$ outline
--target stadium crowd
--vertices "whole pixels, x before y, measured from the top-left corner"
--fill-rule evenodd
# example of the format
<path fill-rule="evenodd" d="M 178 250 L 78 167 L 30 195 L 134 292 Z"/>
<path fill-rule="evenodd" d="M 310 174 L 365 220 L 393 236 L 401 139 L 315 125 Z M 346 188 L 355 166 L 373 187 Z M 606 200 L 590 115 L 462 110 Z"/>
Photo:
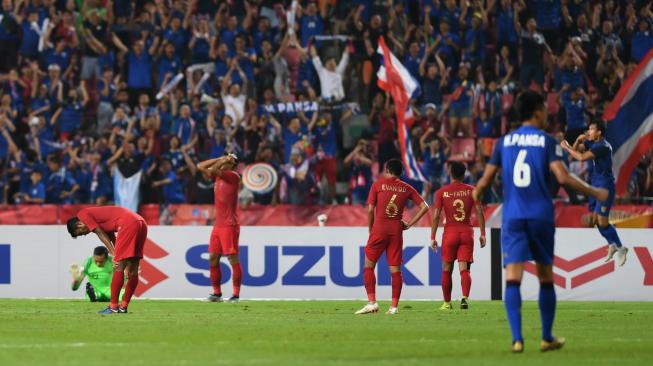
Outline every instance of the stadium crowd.
<path fill-rule="evenodd" d="M 651 1 L 633 0 L 348 0 L 297 1 L 255 0 L 2 0 L 0 14 L 0 184 L 3 203 L 111 203 L 114 174 L 130 177 L 141 172 L 142 203 L 212 203 L 214 184 L 196 169 L 196 161 L 233 152 L 244 165 L 262 161 L 273 165 L 280 177 L 278 188 L 268 194 L 243 193 L 244 197 L 260 204 L 363 203 L 382 163 L 399 155 L 394 108 L 391 99 L 375 85 L 381 56 L 376 52 L 380 35 L 420 85 L 420 94 L 412 101 L 416 122 L 411 129 L 413 149 L 428 183 L 415 182 L 427 197 L 446 180 L 446 162 L 450 159 L 468 162 L 468 182 L 478 179 L 495 141 L 518 120 L 510 108 L 516 92 L 530 87 L 547 95 L 552 132 L 560 139 L 575 139 L 592 119 L 597 119 L 639 60 L 653 47 L 653 15 Z M 653 152 L 642 159 L 631 179 L 629 194 L 635 197 L 653 196 Z M 570 169 L 582 176 L 587 173 L 585 164 L 569 161 Z M 490 203 L 502 200 L 498 185 L 487 196 Z"/>

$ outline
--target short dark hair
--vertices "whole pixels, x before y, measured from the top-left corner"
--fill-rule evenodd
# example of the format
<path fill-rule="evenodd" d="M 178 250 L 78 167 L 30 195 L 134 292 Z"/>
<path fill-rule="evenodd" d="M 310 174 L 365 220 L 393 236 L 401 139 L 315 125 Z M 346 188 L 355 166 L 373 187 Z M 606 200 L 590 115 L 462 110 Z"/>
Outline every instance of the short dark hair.
<path fill-rule="evenodd" d="M 530 90 L 526 90 L 519 95 L 516 102 L 516 107 L 517 111 L 520 121 L 524 121 L 532 119 L 537 111 L 545 108 L 545 102 L 544 97 L 540 94 L 534 91 Z"/>
<path fill-rule="evenodd" d="M 402 175 L 403 171 L 403 166 L 402 162 L 398 159 L 391 159 L 386 162 L 385 167 L 390 173 L 398 177 Z"/>
<path fill-rule="evenodd" d="M 109 253 L 107 248 L 103 246 L 98 246 L 94 248 L 93 255 L 96 256 L 103 256 L 108 257 L 108 255 Z"/>
<path fill-rule="evenodd" d="M 67 229 L 70 235 L 74 238 L 76 237 L 75 231 L 76 229 L 77 224 L 80 220 L 76 217 L 71 217 L 67 222 Z"/>
<path fill-rule="evenodd" d="M 606 138 L 605 137 L 607 129 L 607 125 L 605 121 L 601 120 L 594 120 L 589 123 L 590 127 L 591 125 L 595 125 L 598 131 L 599 129 L 600 133 L 601 131 L 602 137 Z"/>
<path fill-rule="evenodd" d="M 450 161 L 449 164 L 451 175 L 453 179 L 457 180 L 461 180 L 465 177 L 466 168 L 465 164 L 455 161 Z"/>

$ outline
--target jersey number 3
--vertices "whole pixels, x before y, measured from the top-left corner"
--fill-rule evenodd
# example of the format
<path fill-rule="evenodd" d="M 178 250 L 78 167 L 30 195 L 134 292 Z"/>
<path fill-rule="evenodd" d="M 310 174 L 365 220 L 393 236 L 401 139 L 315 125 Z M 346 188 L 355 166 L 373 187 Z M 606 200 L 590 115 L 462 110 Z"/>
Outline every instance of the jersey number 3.
<path fill-rule="evenodd" d="M 531 168 L 525 161 L 527 154 L 527 150 L 523 149 L 518 152 L 518 153 L 513 170 L 513 181 L 515 186 L 521 188 L 528 187 L 531 182 Z"/>
<path fill-rule="evenodd" d="M 456 212 L 453 216 L 454 219 L 459 222 L 464 220 L 466 216 L 465 211 L 464 203 L 461 199 L 457 199 L 453 201 L 453 205 L 456 211 Z"/>

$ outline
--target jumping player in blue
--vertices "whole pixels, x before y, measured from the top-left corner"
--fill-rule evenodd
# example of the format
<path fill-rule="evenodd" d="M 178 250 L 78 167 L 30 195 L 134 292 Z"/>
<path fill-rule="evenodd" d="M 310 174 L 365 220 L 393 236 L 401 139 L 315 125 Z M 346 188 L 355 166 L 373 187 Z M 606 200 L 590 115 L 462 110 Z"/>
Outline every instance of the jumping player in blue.
<path fill-rule="evenodd" d="M 516 108 L 521 118 L 522 126 L 499 140 L 484 174 L 473 193 L 475 199 L 479 200 L 492 182 L 499 168 L 502 168 L 502 177 L 504 202 L 503 206 L 501 239 L 506 282 L 505 305 L 513 339 L 512 348 L 513 353 L 523 352 L 524 344 L 521 329 L 521 297 L 520 288 L 525 262 L 535 260 L 540 284 L 539 303 L 542 331 L 541 352 L 559 349 L 564 345 L 565 339 L 561 337 L 553 337 L 552 330 L 556 305 L 556 296 L 554 288 L 552 267 L 554 255 L 554 210 L 548 181 L 554 176 L 560 184 L 603 201 L 608 198 L 608 190 L 591 187 L 576 177 L 569 174 L 561 160 L 563 152 L 556 140 L 543 131 L 547 124 L 547 112 L 544 98 L 536 92 L 526 90 L 517 99 Z"/>
<path fill-rule="evenodd" d="M 605 139 L 606 126 L 604 122 L 600 121 L 594 121 L 590 123 L 587 133 L 579 136 L 572 147 L 565 141 L 561 142 L 562 147 L 575 159 L 581 161 L 591 161 L 593 166 L 591 177 L 591 184 L 594 186 L 604 188 L 609 191 L 609 196 L 607 200 L 595 202 L 594 205 L 592 222 L 597 223 L 598 231 L 606 240 L 608 244 L 608 252 L 605 262 L 610 261 L 617 252 L 619 266 L 623 266 L 626 261 L 626 256 L 628 252 L 628 248 L 622 245 L 621 241 L 614 226 L 609 223 L 609 214 L 615 198 L 615 181 L 612 169 L 612 147 Z"/>

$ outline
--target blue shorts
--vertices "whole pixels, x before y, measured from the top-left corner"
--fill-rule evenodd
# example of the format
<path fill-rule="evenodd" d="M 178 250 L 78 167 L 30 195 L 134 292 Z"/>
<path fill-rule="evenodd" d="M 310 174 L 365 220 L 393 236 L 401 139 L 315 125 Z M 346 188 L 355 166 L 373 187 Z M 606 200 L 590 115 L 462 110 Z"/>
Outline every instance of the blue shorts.
<path fill-rule="evenodd" d="M 614 203 L 615 195 L 615 184 L 593 184 L 595 187 L 607 189 L 609 192 L 609 198 L 605 201 L 599 201 L 595 200 L 595 206 L 593 211 L 600 216 L 609 217 L 610 212 L 612 207 Z"/>
<path fill-rule="evenodd" d="M 449 117 L 452 118 L 467 118 L 471 117 L 471 106 L 465 104 L 461 105 L 451 104 L 449 110 Z"/>
<path fill-rule="evenodd" d="M 588 210 L 591 214 L 592 213 L 595 211 L 596 204 L 596 200 L 593 196 L 589 196 L 588 199 Z"/>
<path fill-rule="evenodd" d="M 529 219 L 514 219 L 503 223 L 501 234 L 501 238 L 503 257 L 503 265 L 525 262 L 533 260 L 540 264 L 549 265 L 553 264 L 554 252 L 554 243 L 555 227 L 553 222 L 543 220 Z"/>

